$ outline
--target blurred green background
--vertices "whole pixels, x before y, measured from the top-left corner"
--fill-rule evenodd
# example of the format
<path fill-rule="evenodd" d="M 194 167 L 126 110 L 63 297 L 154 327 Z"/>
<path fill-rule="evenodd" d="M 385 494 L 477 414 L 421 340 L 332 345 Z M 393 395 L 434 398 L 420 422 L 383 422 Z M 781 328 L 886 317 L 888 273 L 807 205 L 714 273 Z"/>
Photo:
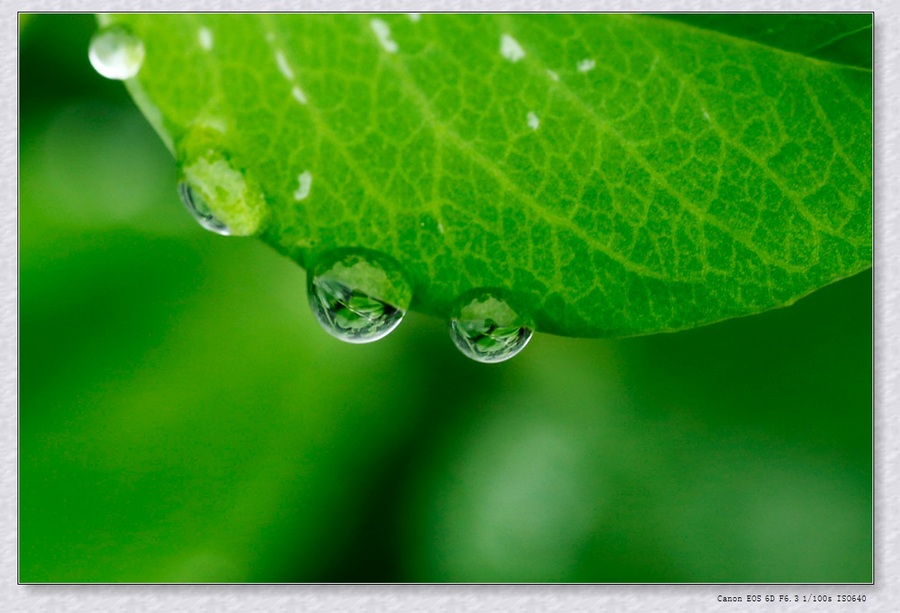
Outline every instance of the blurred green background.
<path fill-rule="evenodd" d="M 20 24 L 20 234 L 19 579 L 24 582 L 532 582 L 870 582 L 872 577 L 871 273 L 828 286 L 789 308 L 681 333 L 620 340 L 575 340 L 538 334 L 520 357 L 500 365 L 477 365 L 455 351 L 442 321 L 412 314 L 390 338 L 368 347 L 342 344 L 320 330 L 306 304 L 304 271 L 254 239 L 225 238 L 204 231 L 192 220 L 176 196 L 174 162 L 121 86 L 94 74 L 86 55 L 95 20 L 89 15 L 37 15 Z"/>

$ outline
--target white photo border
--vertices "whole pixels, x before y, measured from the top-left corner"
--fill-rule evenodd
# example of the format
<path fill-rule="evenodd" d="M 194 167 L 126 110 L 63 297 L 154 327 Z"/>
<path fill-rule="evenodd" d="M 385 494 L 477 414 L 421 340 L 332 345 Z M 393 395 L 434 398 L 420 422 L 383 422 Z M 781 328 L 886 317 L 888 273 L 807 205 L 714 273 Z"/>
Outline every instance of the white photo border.
<path fill-rule="evenodd" d="M 815 610 L 854 611 L 890 611 L 900 606 L 900 508 L 900 368 L 897 339 L 900 335 L 900 292 L 898 288 L 900 219 L 900 155 L 898 123 L 900 92 L 900 19 L 897 5 L 890 0 L 870 1 L 795 0 L 671 0 L 667 1 L 459 0 L 448 2 L 405 0 L 362 2 L 357 0 L 307 1 L 264 0 L 259 2 L 177 0 L 143 1 L 34 1 L 3 3 L 0 43 L 5 61 L 0 67 L 2 111 L 0 193 L 0 396 L 2 517 L 0 610 L 21 612 L 182 611 L 216 612 L 379 611 L 529 612 L 534 611 L 705 611 L 812 610 L 808 603 L 718 603 L 717 594 L 807 592 L 811 594 L 866 593 L 867 603 L 816 604 Z M 874 108 L 875 112 L 873 350 L 874 390 L 874 585 L 834 586 L 722 585 L 716 584 L 608 585 L 17 585 L 17 578 L 18 238 L 18 12 L 239 11 L 435 12 L 458 11 L 491 12 L 808 11 L 874 11 Z"/>

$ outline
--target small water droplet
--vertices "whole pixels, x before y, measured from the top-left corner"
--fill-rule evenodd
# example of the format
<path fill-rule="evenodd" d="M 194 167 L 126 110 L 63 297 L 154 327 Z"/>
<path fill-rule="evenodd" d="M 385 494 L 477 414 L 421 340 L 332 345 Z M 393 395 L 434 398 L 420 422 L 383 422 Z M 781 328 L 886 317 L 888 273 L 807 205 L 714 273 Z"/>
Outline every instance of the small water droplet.
<path fill-rule="evenodd" d="M 506 300 L 502 298 L 500 290 L 476 290 L 463 296 L 451 317 L 450 324 L 451 337 L 458 349 L 469 358 L 484 363 L 495 363 L 507 360 L 515 356 L 527 345 L 533 334 L 528 320 L 513 309 Z"/>
<path fill-rule="evenodd" d="M 132 78 L 138 73 L 144 60 L 145 52 L 143 42 L 123 26 L 112 26 L 98 31 L 92 38 L 89 49 L 89 58 L 92 65 L 97 72 L 108 79 L 121 80 Z"/>
<path fill-rule="evenodd" d="M 511 35 L 503 33 L 501 36 L 500 52 L 503 57 L 513 63 L 517 62 L 526 56 L 525 51 L 518 42 Z"/>
<path fill-rule="evenodd" d="M 178 185 L 178 191 L 182 201 L 188 210 L 203 228 L 224 236 L 230 236 L 231 232 L 227 225 L 215 217 L 205 199 L 192 189 L 187 182 L 181 181 Z"/>
<path fill-rule="evenodd" d="M 186 207 L 203 228 L 222 235 L 247 236 L 258 233 L 269 212 L 265 197 L 259 185 L 237 164 L 214 144 L 217 136 L 222 134 L 211 130 L 197 130 L 197 134 L 190 135 L 180 143 L 179 157 L 187 161 L 179 164 L 178 192 Z"/>
<path fill-rule="evenodd" d="M 399 325 L 412 299 L 411 287 L 397 264 L 387 256 L 362 250 L 342 250 L 328 254 L 319 260 L 308 277 L 308 298 L 315 317 L 329 334 L 343 341 L 356 344 L 369 343 L 383 338 Z"/>
<path fill-rule="evenodd" d="M 590 71 L 594 69 L 596 65 L 595 59 L 589 58 L 585 58 L 577 63 L 576 67 L 579 72 L 585 73 Z"/>

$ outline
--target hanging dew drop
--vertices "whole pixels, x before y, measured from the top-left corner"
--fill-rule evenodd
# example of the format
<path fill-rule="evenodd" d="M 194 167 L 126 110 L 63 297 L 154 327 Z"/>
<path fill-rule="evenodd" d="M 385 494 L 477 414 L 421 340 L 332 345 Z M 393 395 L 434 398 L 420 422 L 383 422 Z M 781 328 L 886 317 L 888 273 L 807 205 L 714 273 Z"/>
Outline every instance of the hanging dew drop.
<path fill-rule="evenodd" d="M 215 233 L 225 236 L 231 235 L 231 231 L 225 223 L 215 217 L 205 199 L 193 190 L 187 182 L 181 181 L 178 185 L 178 192 L 185 206 L 197 222 L 204 228 Z"/>
<path fill-rule="evenodd" d="M 392 259 L 380 254 L 359 250 L 343 250 L 328 254 L 319 260 L 308 276 L 308 298 L 315 317 L 328 333 L 343 341 L 356 344 L 373 342 L 383 338 L 396 328 L 402 320 L 411 301 L 412 292 L 409 284 L 399 267 Z"/>
<path fill-rule="evenodd" d="M 260 232 L 268 215 L 268 206 L 261 188 L 257 182 L 220 147 L 221 133 L 203 128 L 189 133 L 179 144 L 179 158 L 185 161 L 179 164 L 178 192 L 187 209 L 200 225 L 207 230 L 226 236 L 249 236 Z"/>
<path fill-rule="evenodd" d="M 463 296 L 450 319 L 450 335 L 457 348 L 468 357 L 481 363 L 498 363 L 514 357 L 527 345 L 531 338 L 532 332 L 529 322 L 512 308 L 497 290 L 476 290 Z"/>
<path fill-rule="evenodd" d="M 342 341 L 358 344 L 373 342 L 384 337 L 398 326 L 404 315 L 404 311 L 337 281 L 326 279 L 319 279 L 314 282 L 313 295 L 310 300 L 316 316 L 321 325 L 331 334 Z"/>
<path fill-rule="evenodd" d="M 98 31 L 92 38 L 89 49 L 89 59 L 94 69 L 105 78 L 116 80 L 124 80 L 134 77 L 139 71 L 144 60 L 145 52 L 143 42 L 123 26 L 112 26 Z"/>

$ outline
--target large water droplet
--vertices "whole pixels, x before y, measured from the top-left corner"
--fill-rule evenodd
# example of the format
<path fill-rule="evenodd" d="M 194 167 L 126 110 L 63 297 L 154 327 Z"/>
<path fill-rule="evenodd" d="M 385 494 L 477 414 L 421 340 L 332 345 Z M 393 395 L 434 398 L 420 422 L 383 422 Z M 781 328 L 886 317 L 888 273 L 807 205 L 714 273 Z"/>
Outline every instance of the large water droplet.
<path fill-rule="evenodd" d="M 123 26 L 112 26 L 98 31 L 92 38 L 89 49 L 89 58 L 92 65 L 97 72 L 108 79 L 121 80 L 128 79 L 135 76 L 139 71 L 143 62 L 145 53 L 143 42 Z"/>
<path fill-rule="evenodd" d="M 215 217 L 205 199 L 191 188 L 187 182 L 182 181 L 178 183 L 178 192 L 185 206 L 195 219 L 203 228 L 221 235 L 227 236 L 231 235 L 231 231 L 225 223 Z"/>
<path fill-rule="evenodd" d="M 409 284 L 399 267 L 392 259 L 377 253 L 358 250 L 345 250 L 331 253 L 320 259 L 309 275 L 308 296 L 311 307 L 318 321 L 329 334 L 346 342 L 358 344 L 372 342 L 383 338 L 399 325 L 411 301 L 412 292 Z"/>
<path fill-rule="evenodd" d="M 459 300 L 457 308 L 453 312 L 450 322 L 450 334 L 455 344 L 462 353 L 473 360 L 485 363 L 495 363 L 507 360 L 518 354 L 528 343 L 533 333 L 527 319 L 515 311 L 501 295 L 501 291 L 484 289 L 468 293 Z"/>
<path fill-rule="evenodd" d="M 233 162 L 228 155 L 207 142 L 207 130 L 200 136 L 190 136 L 181 143 L 180 157 L 187 161 L 179 165 L 178 192 L 187 209 L 203 228 L 222 235 L 249 236 L 259 232 L 268 211 L 265 197 L 259 185 Z"/>

